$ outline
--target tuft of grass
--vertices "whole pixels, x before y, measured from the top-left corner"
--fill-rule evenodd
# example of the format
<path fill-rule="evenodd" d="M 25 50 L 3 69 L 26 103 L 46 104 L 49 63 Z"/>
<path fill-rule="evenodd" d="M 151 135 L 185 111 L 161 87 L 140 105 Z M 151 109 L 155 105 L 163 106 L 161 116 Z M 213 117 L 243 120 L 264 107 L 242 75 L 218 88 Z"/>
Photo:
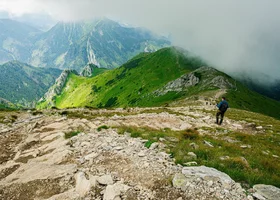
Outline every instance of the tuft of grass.
<path fill-rule="evenodd" d="M 109 129 L 109 127 L 105 125 L 103 125 L 99 127 L 98 126 L 97 131 L 101 131 L 103 129 Z"/>
<path fill-rule="evenodd" d="M 68 139 L 73 137 L 81 133 L 81 131 L 77 130 L 79 131 L 73 131 L 65 133 L 64 134 L 65 139 Z"/>
<path fill-rule="evenodd" d="M 148 140 L 145 144 L 144 146 L 147 148 L 150 148 L 151 146 L 154 142 L 150 140 Z"/>

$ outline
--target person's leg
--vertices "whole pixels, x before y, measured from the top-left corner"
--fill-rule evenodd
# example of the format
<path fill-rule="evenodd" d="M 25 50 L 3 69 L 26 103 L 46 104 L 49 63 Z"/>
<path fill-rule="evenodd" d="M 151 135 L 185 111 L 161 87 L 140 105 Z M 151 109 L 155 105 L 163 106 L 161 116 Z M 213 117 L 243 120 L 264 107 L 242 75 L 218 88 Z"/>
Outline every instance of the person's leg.
<path fill-rule="evenodd" d="M 219 124 L 221 125 L 223 121 L 224 116 L 224 112 L 221 112 L 221 119 Z"/>
<path fill-rule="evenodd" d="M 219 116 L 221 113 L 219 110 L 216 114 L 216 124 L 220 123 L 219 122 Z"/>

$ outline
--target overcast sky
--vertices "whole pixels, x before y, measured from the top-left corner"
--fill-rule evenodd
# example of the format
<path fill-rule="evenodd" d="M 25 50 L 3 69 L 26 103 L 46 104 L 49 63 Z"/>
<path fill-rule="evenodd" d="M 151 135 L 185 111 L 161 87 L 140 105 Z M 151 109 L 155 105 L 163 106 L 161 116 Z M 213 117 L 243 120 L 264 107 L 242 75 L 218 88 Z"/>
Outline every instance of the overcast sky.
<path fill-rule="evenodd" d="M 10 16 L 16 16 L 28 13 L 45 13 L 50 15 L 57 20 L 72 21 L 104 16 L 137 26 L 145 27 L 159 34 L 170 34 L 172 39 L 173 44 L 183 47 L 195 53 L 205 59 L 217 68 L 229 73 L 240 72 L 244 70 L 260 79 L 265 79 L 260 74 L 264 73 L 275 79 L 280 79 L 280 0 L 0 0 L 0 11 L 4 11 L 8 12 Z"/>

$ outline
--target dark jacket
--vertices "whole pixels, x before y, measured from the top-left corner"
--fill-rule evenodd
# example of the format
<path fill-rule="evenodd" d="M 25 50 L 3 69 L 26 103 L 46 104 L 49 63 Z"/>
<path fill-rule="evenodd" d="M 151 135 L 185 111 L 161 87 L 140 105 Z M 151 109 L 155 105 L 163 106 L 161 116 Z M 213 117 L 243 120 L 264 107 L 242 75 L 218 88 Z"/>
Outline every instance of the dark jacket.
<path fill-rule="evenodd" d="M 228 109 L 226 108 L 229 108 L 229 105 L 227 101 L 225 100 L 221 101 L 218 105 L 217 103 L 217 107 L 218 107 L 220 111 L 224 112 Z"/>

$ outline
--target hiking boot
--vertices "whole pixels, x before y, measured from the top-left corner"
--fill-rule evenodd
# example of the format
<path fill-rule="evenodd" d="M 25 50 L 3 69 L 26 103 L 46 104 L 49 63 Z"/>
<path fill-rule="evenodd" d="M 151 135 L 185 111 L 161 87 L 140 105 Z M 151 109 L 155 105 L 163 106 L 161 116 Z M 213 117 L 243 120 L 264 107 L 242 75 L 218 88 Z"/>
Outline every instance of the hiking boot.
<path fill-rule="evenodd" d="M 219 124 L 219 118 L 217 116 L 216 120 L 216 124 Z"/>

